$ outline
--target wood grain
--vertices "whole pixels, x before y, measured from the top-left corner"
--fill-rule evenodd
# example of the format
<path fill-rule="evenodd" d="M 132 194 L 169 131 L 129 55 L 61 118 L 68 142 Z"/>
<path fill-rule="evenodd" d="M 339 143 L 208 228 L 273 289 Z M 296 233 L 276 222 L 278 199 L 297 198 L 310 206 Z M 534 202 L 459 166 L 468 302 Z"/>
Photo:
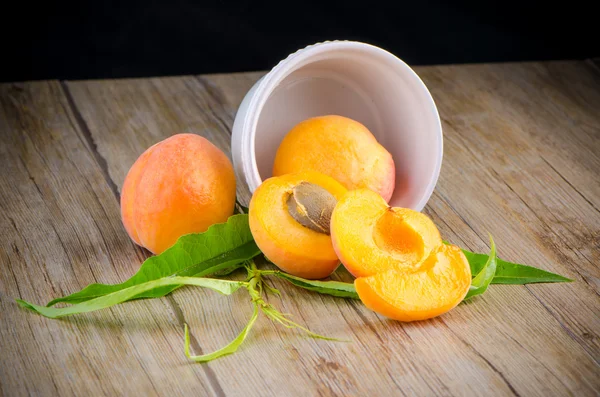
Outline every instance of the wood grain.
<path fill-rule="evenodd" d="M 0 391 L 8 395 L 36 392 L 43 394 L 131 394 L 136 389 L 144 394 L 182 394 L 187 391 L 216 395 L 597 395 L 600 391 L 600 317 L 598 253 L 600 220 L 599 161 L 600 76 L 589 61 L 416 68 L 435 98 L 444 123 L 445 141 L 444 164 L 438 185 L 425 211 L 434 219 L 446 239 L 479 251 L 487 251 L 486 232 L 492 233 L 504 259 L 528 263 L 575 278 L 575 283 L 558 285 L 492 286 L 485 295 L 432 321 L 406 324 L 385 320 L 356 302 L 309 293 L 275 280 L 284 297 L 271 302 L 314 331 L 349 340 L 348 344 L 320 341 L 275 326 L 262 317 L 239 353 L 204 365 L 189 364 L 181 352 L 181 322 L 190 323 L 196 352 L 212 350 L 227 342 L 243 327 L 251 308 L 243 292 L 228 298 L 197 289 L 182 289 L 165 299 L 124 304 L 120 307 L 63 321 L 47 320 L 16 308 L 11 299 L 17 295 L 40 302 L 71 292 L 92 281 L 115 282 L 132 274 L 146 254 L 129 243 L 120 223 L 117 196 L 130 165 L 150 145 L 180 131 L 203 135 L 229 154 L 230 130 L 238 104 L 261 73 L 77 82 L 28 84 L 3 86 L 0 95 L 3 169 L 15 170 L 1 176 L 0 302 L 2 306 L 1 345 Z M 78 364 L 69 368 L 73 382 L 65 381 L 65 362 Z M 250 197 L 246 185 L 237 187 L 240 197 Z M 35 152 L 19 143 L 27 135 Z M 25 282 L 15 283 L 12 273 Z M 349 279 L 343 271 L 337 278 Z"/>
<path fill-rule="evenodd" d="M 213 393 L 209 376 L 202 366 L 181 366 L 182 328 L 167 300 L 140 301 L 112 309 L 59 321 L 52 321 L 17 308 L 14 297 L 44 304 L 54 298 L 77 290 L 94 281 L 119 282 L 135 271 L 143 255 L 130 242 L 120 223 L 118 204 L 78 126 L 60 85 L 54 82 L 0 85 L 0 166 L 0 271 L 0 385 L 4 395 L 151 395 L 180 394 L 192 392 Z"/>
<path fill-rule="evenodd" d="M 576 279 L 578 283 L 555 285 L 538 285 L 525 287 L 597 361 L 600 360 L 600 339 L 596 336 L 600 326 L 598 309 L 600 285 L 600 212 L 596 203 L 600 197 L 598 178 L 600 170 L 600 117 L 596 109 L 600 109 L 600 76 L 596 75 L 583 63 L 555 62 L 547 64 L 534 64 L 433 68 L 422 69 L 421 74 L 436 98 L 444 121 L 446 155 L 453 160 L 443 171 L 436 194 L 473 229 L 474 235 L 484 237 L 488 231 L 497 237 L 501 255 L 510 260 L 534 264 Z M 484 249 L 487 240 L 465 242 L 477 249 Z M 460 200 L 465 193 L 473 200 Z M 474 200 L 483 192 L 485 200 Z M 475 106 L 468 97 L 478 98 Z M 447 219 L 448 215 L 441 213 L 439 217 Z"/>

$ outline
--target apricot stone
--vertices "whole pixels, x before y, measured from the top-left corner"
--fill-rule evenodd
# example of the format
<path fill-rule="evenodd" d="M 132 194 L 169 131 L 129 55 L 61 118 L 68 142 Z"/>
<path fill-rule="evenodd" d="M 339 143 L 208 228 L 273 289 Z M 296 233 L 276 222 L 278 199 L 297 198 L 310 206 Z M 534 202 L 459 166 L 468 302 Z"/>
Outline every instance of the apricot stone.
<path fill-rule="evenodd" d="M 331 215 L 338 200 L 325 189 L 315 184 L 307 182 L 302 182 L 294 187 L 287 200 L 288 211 L 295 220 L 302 225 L 314 231 L 330 235 L 330 223 Z"/>
<path fill-rule="evenodd" d="M 316 279 L 328 277 L 340 263 L 334 251 L 330 235 L 330 217 L 337 200 L 347 192 L 344 186 L 328 176 L 315 172 L 307 171 L 266 179 L 255 191 L 249 205 L 249 224 L 256 243 L 266 257 L 282 270 L 293 275 L 309 279 Z"/>
<path fill-rule="evenodd" d="M 430 218 L 419 212 L 404 208 L 391 208 L 379 194 L 366 189 L 359 189 L 348 193 L 339 200 L 332 215 L 331 226 L 332 239 L 335 251 L 346 268 L 356 277 L 370 276 L 390 269 L 403 270 L 416 270 L 435 248 L 442 244 L 440 233 Z"/>
<path fill-rule="evenodd" d="M 236 192 L 236 183 L 232 164 L 224 153 L 205 138 L 194 134 L 177 134 L 158 143 L 146 150 L 136 161 L 127 174 L 121 193 L 121 211 L 123 223 L 130 237 L 138 244 L 157 254 L 172 246 L 180 236 L 191 233 L 204 232 L 213 224 L 224 222 L 234 211 Z"/>
<path fill-rule="evenodd" d="M 390 200 L 395 186 L 395 166 L 391 154 L 379 143 L 373 135 L 363 124 L 345 117 L 334 115 L 329 115 L 307 119 L 298 124 L 290 130 L 284 138 L 277 151 L 273 168 L 273 175 L 277 176 L 304 171 L 316 171 L 327 175 L 333 178 L 350 190 L 361 188 L 367 188 L 380 194 L 386 202 Z"/>

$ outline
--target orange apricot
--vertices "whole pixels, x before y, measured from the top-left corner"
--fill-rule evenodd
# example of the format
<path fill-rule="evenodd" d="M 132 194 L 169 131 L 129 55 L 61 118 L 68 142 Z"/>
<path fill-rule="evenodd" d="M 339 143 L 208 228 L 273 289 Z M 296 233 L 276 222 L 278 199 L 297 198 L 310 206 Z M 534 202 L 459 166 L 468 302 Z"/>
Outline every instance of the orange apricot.
<path fill-rule="evenodd" d="M 370 309 L 384 316 L 401 321 L 412 321 L 423 320 L 435 317 L 447 312 L 459 304 L 467 294 L 471 283 L 471 273 L 469 264 L 465 256 L 457 246 L 441 245 L 427 258 L 418 271 L 412 272 L 400 271 L 393 269 L 367 277 L 360 277 L 355 280 L 355 288 L 362 302 Z"/>
<path fill-rule="evenodd" d="M 273 168 L 273 175 L 276 176 L 308 170 L 323 173 L 333 178 L 349 189 L 367 188 L 380 194 L 386 202 L 390 200 L 395 186 L 395 166 L 392 156 L 383 146 L 379 144 L 374 136 L 363 124 L 348 118 L 336 115 L 329 115 L 307 119 L 299 123 L 288 132 L 277 150 Z"/>
<path fill-rule="evenodd" d="M 389 207 L 381 195 L 366 189 L 359 189 L 349 192 L 339 200 L 332 215 L 331 224 L 331 232 L 334 249 L 345 267 L 356 277 L 367 277 L 390 269 L 403 270 L 416 270 L 436 247 L 442 244 L 440 233 L 430 218 L 419 212 L 410 209 Z"/>
<path fill-rule="evenodd" d="M 471 281 L 470 265 L 459 247 L 443 245 L 437 226 L 425 215 L 410 209 L 389 207 L 381 196 L 370 190 L 360 189 L 349 192 L 338 201 L 331 216 L 331 233 L 334 250 L 344 265 L 356 278 L 354 284 L 359 297 L 368 308 L 387 317 L 403 321 L 423 320 L 440 315 L 454 308 L 467 294 Z"/>
<path fill-rule="evenodd" d="M 333 248 L 330 235 L 330 217 L 337 200 L 346 193 L 346 188 L 338 182 L 327 176 L 313 171 L 306 171 L 267 179 L 255 191 L 249 204 L 249 225 L 256 243 L 266 257 L 282 270 L 293 275 L 309 279 L 317 279 L 329 276 L 340 264 Z"/>
<path fill-rule="evenodd" d="M 150 147 L 137 159 L 126 176 L 121 193 L 121 213 L 124 226 L 133 241 L 154 253 L 159 254 L 174 244 L 179 237 L 185 234 L 205 232 L 211 224 L 225 222 L 234 211 L 236 192 L 236 185 L 234 171 L 231 163 L 225 154 L 205 138 L 194 134 L 176 134 Z"/>

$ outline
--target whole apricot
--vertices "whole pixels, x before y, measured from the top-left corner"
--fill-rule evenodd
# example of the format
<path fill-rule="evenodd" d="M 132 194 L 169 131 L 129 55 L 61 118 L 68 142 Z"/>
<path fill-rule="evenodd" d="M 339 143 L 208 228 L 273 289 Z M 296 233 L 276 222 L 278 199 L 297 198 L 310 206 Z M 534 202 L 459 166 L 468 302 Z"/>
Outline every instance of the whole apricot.
<path fill-rule="evenodd" d="M 194 134 L 176 134 L 150 147 L 137 159 L 126 176 L 121 193 L 121 211 L 123 223 L 133 241 L 154 253 L 159 254 L 174 244 L 179 237 L 185 234 L 203 232 L 216 223 L 225 222 L 234 211 L 236 192 L 236 183 L 232 164 L 224 153 L 205 138 Z"/>
<path fill-rule="evenodd" d="M 255 191 L 249 204 L 249 224 L 256 243 L 266 257 L 282 270 L 293 275 L 309 279 L 317 279 L 329 276 L 340 263 L 333 249 L 330 233 L 330 218 L 338 199 L 348 191 L 339 183 L 326 175 L 310 171 L 268 178 Z"/>
<path fill-rule="evenodd" d="M 361 188 L 367 188 L 380 194 L 387 202 L 391 198 L 395 185 L 395 166 L 391 154 L 380 144 L 369 130 L 362 124 L 349 118 L 336 115 L 326 115 L 305 120 L 296 125 L 287 133 L 277 150 L 273 168 L 273 175 L 277 176 L 304 171 L 316 171 L 327 175 L 333 178 L 350 190 Z"/>
<path fill-rule="evenodd" d="M 347 192 L 338 202 L 331 216 L 331 233 L 334 250 L 344 265 L 356 278 L 354 284 L 359 297 L 368 308 L 385 316 L 402 321 L 413 321 L 431 318 L 451 310 L 467 295 L 471 281 L 471 271 L 467 259 L 458 247 L 443 244 L 437 227 L 426 215 L 410 209 L 389 207 L 383 198 L 375 192 L 365 189 Z"/>

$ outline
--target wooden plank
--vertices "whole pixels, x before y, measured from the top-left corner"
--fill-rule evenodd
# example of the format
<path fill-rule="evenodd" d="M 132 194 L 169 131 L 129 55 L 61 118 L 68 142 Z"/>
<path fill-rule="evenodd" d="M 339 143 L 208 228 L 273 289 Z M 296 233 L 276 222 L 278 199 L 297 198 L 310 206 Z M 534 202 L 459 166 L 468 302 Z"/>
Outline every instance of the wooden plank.
<path fill-rule="evenodd" d="M 120 223 L 118 204 L 84 139 L 58 81 L 0 85 L 0 260 L 0 394 L 8 396 L 31 395 L 160 395 L 198 392 L 202 394 L 214 393 L 216 389 L 210 384 L 216 381 L 202 366 L 182 366 L 182 326 L 166 300 L 137 302 L 96 313 L 69 318 L 61 321 L 50 320 L 18 308 L 13 298 L 20 298 L 42 304 L 96 281 L 118 282 L 134 272 L 143 256 L 130 242 Z"/>
<path fill-rule="evenodd" d="M 235 394 L 247 389 L 242 382 L 229 383 L 222 380 L 235 370 L 242 379 L 253 379 L 253 389 L 257 395 L 265 391 L 275 394 L 286 392 L 298 394 L 304 391 L 310 394 L 352 393 L 358 390 L 367 393 L 378 391 L 397 392 L 397 386 L 390 380 L 388 372 L 378 373 L 378 365 L 369 359 L 370 351 L 376 356 L 390 356 L 390 351 L 382 345 L 376 348 L 368 346 L 381 344 L 378 339 L 361 325 L 366 312 L 354 303 L 325 298 L 318 298 L 277 283 L 277 286 L 288 291 L 288 297 L 281 302 L 284 311 L 297 313 L 318 332 L 330 334 L 334 330 L 339 330 L 340 337 L 351 337 L 354 332 L 366 340 L 360 348 L 360 362 L 356 360 L 356 347 L 349 349 L 344 346 L 329 346 L 328 342 L 307 340 L 263 322 L 251 341 L 251 351 L 245 356 L 238 355 L 235 360 L 220 360 L 211 364 L 227 394 Z M 69 88 L 101 152 L 117 154 L 120 136 L 129 135 L 132 140 L 136 132 L 113 127 L 127 125 L 114 109 L 129 110 L 129 117 L 135 117 L 140 109 L 145 115 L 147 126 L 152 131 L 165 128 L 165 137 L 175 131 L 191 131 L 208 137 L 224 150 L 229 150 L 229 139 L 224 140 L 219 137 L 229 131 L 220 120 L 233 120 L 228 109 L 236 109 L 237 103 L 227 103 L 227 98 L 241 99 L 239 94 L 225 93 L 215 94 L 214 89 L 220 79 L 221 86 L 226 76 L 210 76 L 200 78 L 181 78 L 103 82 L 70 83 Z M 222 316 L 224 312 L 232 312 L 234 329 L 239 329 L 248 315 L 248 307 L 244 297 L 225 302 L 217 302 L 199 292 L 191 296 L 175 295 L 196 334 L 211 335 L 213 316 Z M 453 344 L 451 356 L 464 357 L 464 361 L 484 366 L 472 374 L 473 384 L 480 384 L 490 380 L 502 383 L 499 377 L 471 352 L 462 353 L 457 345 Z M 444 377 L 443 373 L 437 375 L 431 364 L 422 359 L 420 372 L 434 374 L 428 382 L 414 382 L 413 388 L 421 393 L 442 392 L 447 386 L 435 376 Z M 130 154 L 130 160 L 122 163 L 110 156 L 107 161 L 110 174 L 124 176 L 131 163 L 151 142 L 140 143 L 138 150 Z M 366 368 L 372 381 L 363 384 L 347 381 L 338 384 L 327 382 L 323 372 L 328 369 L 332 373 L 345 379 L 359 376 Z M 204 351 L 217 347 L 217 342 L 203 339 L 199 341 Z M 200 322 L 195 320 L 199 308 L 220 307 L 217 313 L 202 311 Z M 110 107 L 100 106 L 95 99 L 111 95 Z M 455 365 L 450 374 L 456 378 L 463 369 Z M 164 98 L 173 97 L 176 92 L 179 102 L 171 103 Z M 239 91 L 245 92 L 251 84 L 251 79 L 246 86 L 237 85 Z M 425 335 L 418 329 L 413 337 L 421 340 Z M 431 332 L 443 336 L 445 331 L 433 328 Z M 409 353 L 402 346 L 399 356 L 405 356 Z M 136 107 L 132 107 L 129 98 L 136 98 Z M 201 106 L 210 106 L 210 110 L 198 111 Z M 298 365 L 305 370 L 290 370 Z M 114 149 L 103 151 L 101 147 L 110 147 Z M 257 370 L 263 378 L 257 380 Z M 504 385 L 499 391 L 509 391 Z M 409 369 L 403 368 L 401 373 L 407 373 Z M 116 184 L 120 186 L 123 180 L 117 180 Z M 290 343 L 295 347 L 290 353 Z M 105 132 L 114 130 L 114 135 Z"/>
<path fill-rule="evenodd" d="M 503 141 L 489 142 L 488 147 L 503 147 L 493 154 L 510 153 L 520 161 L 497 181 L 512 194 L 516 189 L 527 194 L 515 197 L 521 202 L 520 212 L 534 211 L 535 217 L 529 216 L 526 222 L 538 225 L 547 232 L 555 245 L 547 256 L 554 261 L 564 261 L 567 267 L 554 268 L 555 271 L 567 273 L 574 264 L 576 273 L 583 267 L 582 277 L 583 285 L 598 294 L 600 268 L 596 264 L 600 258 L 600 213 L 596 204 L 600 198 L 600 184 L 596 182 L 600 171 L 600 105 L 600 75 L 581 62 L 552 62 L 532 64 L 475 66 L 470 67 L 488 72 L 475 72 L 464 66 L 432 68 L 419 68 L 426 81 L 431 77 L 427 71 L 440 69 L 447 73 L 440 79 L 446 83 L 456 83 L 458 73 L 453 69 L 458 69 L 465 80 L 457 82 L 460 90 L 448 90 L 447 86 L 433 84 L 436 91 L 465 92 L 480 95 L 480 91 L 502 97 L 502 105 L 495 103 L 487 104 L 491 112 L 501 111 L 497 117 L 511 123 L 509 130 L 519 132 L 522 128 L 529 134 L 523 143 L 519 141 L 520 133 Z M 554 315 L 575 339 L 582 344 L 596 361 L 600 358 L 598 331 L 598 297 L 587 291 L 576 294 L 580 300 L 566 299 L 571 303 L 564 313 L 554 310 Z M 530 172 L 532 153 L 525 151 L 518 154 L 506 141 L 521 149 L 528 143 L 537 153 L 548 168 L 532 172 L 531 181 L 514 184 L 515 176 Z M 457 197 L 448 201 L 466 203 L 465 212 L 475 201 L 460 200 L 461 186 L 471 184 L 467 177 L 463 183 L 443 183 L 446 179 L 443 173 L 440 184 Z M 546 291 L 545 295 L 560 308 L 564 307 L 559 302 L 573 291 L 557 296 L 550 285 L 529 287 Z M 506 163 L 501 156 L 497 161 L 479 162 L 477 169 L 486 168 L 498 175 L 498 166 Z M 450 156 L 449 171 L 462 166 L 461 160 L 470 158 L 462 153 Z M 474 110 L 467 105 L 465 113 L 455 106 L 446 112 L 460 119 Z M 462 103 L 462 97 L 446 97 L 441 103 Z M 467 82 L 475 74 L 483 75 L 473 88 Z M 501 90 L 490 90 L 490 85 L 496 84 L 502 78 Z M 481 142 L 481 137 L 468 135 L 467 141 Z M 519 245 L 512 249 L 516 254 L 514 260 L 519 260 Z M 548 97 L 546 101 L 539 101 L 541 91 Z M 481 214 L 492 213 L 494 208 L 486 208 Z M 527 263 L 540 263 L 537 257 Z M 461 172 L 462 176 L 476 175 Z M 522 236 L 521 231 L 511 237 Z M 536 124 L 540 119 L 544 120 L 543 124 Z M 475 132 L 487 130 L 483 127 Z M 578 310 L 580 305 L 587 309 Z"/>
<path fill-rule="evenodd" d="M 421 74 L 435 96 L 444 120 L 446 157 L 453 160 L 446 163 L 437 190 L 437 195 L 473 229 L 474 235 L 485 237 L 487 230 L 497 237 L 501 252 L 506 259 L 531 263 L 568 276 L 579 281 L 571 284 L 527 286 L 529 290 L 596 361 L 600 361 L 599 317 L 600 261 L 600 213 L 596 204 L 600 166 L 600 152 L 594 148 L 600 141 L 600 114 L 592 110 L 600 108 L 600 78 L 583 63 L 569 62 L 555 62 L 546 64 L 494 65 L 427 68 L 421 70 Z M 473 240 L 466 243 L 482 250 L 486 242 Z M 475 199 L 484 193 L 486 199 Z M 450 216 L 442 211 L 442 218 Z"/>
<path fill-rule="evenodd" d="M 276 283 L 286 294 L 279 305 L 318 331 L 353 340 L 349 345 L 303 339 L 262 321 L 246 347 L 235 358 L 219 360 L 208 365 L 215 373 L 226 394 L 367 394 L 513 394 L 539 395 L 572 393 L 594 395 L 600 387 L 592 349 L 587 351 L 572 336 L 576 325 L 584 324 L 593 334 L 598 303 L 583 286 L 494 286 L 483 298 L 458 308 L 442 318 L 418 324 L 403 324 L 385 320 L 365 309 L 359 303 L 319 296 Z M 160 139 L 183 130 L 207 136 L 223 149 L 228 151 L 229 139 L 222 139 L 231 125 L 233 111 L 258 75 L 221 75 L 162 79 L 69 83 L 68 87 L 99 151 L 106 159 L 109 173 L 119 187 L 129 166 L 146 147 Z M 500 218 L 497 224 L 481 219 L 463 222 L 470 206 L 482 201 L 481 190 L 469 189 L 462 196 L 454 173 L 461 162 L 454 151 L 446 154 L 443 174 L 439 187 L 428 208 L 447 238 L 481 250 L 486 249 L 481 237 L 490 226 L 507 259 L 517 259 L 540 265 L 549 263 L 548 268 L 574 276 L 572 269 L 554 265 L 556 254 L 553 249 L 525 254 L 519 251 L 518 234 L 510 229 L 512 219 Z M 174 297 L 197 334 L 212 335 L 214 318 L 231 312 L 231 326 L 240 327 L 248 313 L 244 296 L 216 303 L 201 292 L 184 295 L 183 291 Z M 557 309 L 538 296 L 545 288 L 546 294 L 559 293 L 563 300 L 581 292 L 580 302 L 589 308 L 565 308 L 575 320 L 569 323 L 557 317 Z M 453 199 L 465 203 L 458 212 L 446 203 L 447 191 L 452 191 Z M 203 338 L 198 344 L 204 349 L 216 347 L 217 343 Z M 458 132 L 449 129 L 446 140 L 460 139 Z M 530 240 L 535 237 L 529 229 L 518 231 Z M 502 197 L 486 186 L 495 199 L 495 205 Z M 493 216 L 505 207 L 488 208 Z M 470 228 L 476 221 L 480 225 L 476 233 Z M 239 195 L 247 194 L 246 186 L 240 186 Z M 203 307 L 202 319 L 198 321 L 198 307 Z M 460 182 L 471 183 L 469 173 Z M 427 84 L 434 87 L 442 82 L 431 81 Z M 231 379 L 232 370 L 239 376 Z"/>

